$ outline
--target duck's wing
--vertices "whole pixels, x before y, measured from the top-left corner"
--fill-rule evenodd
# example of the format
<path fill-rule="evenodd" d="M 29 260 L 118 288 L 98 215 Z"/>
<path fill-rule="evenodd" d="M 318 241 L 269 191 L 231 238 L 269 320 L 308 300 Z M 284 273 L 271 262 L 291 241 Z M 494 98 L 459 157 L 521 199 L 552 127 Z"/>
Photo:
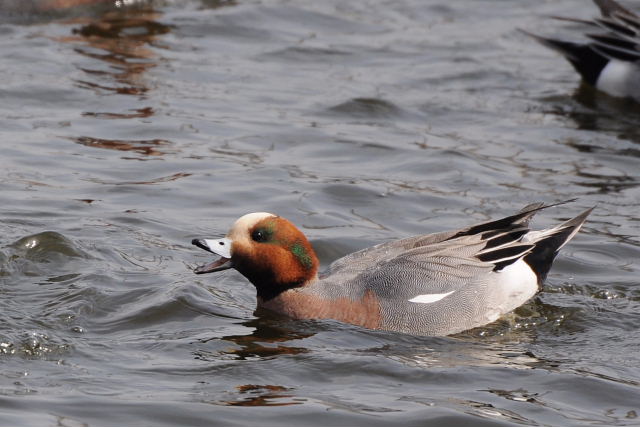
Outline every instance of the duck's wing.
<path fill-rule="evenodd" d="M 384 243 L 352 253 L 333 262 L 323 276 L 330 276 L 339 275 L 342 280 L 348 280 L 368 269 L 375 264 L 387 262 L 407 252 L 420 247 L 425 248 L 431 247 L 458 237 L 473 235 L 489 232 L 494 232 L 497 237 L 498 230 L 511 229 L 522 226 L 526 228 L 530 220 L 537 211 L 554 205 L 546 206 L 542 203 L 534 203 L 524 207 L 521 211 L 516 214 L 497 220 L 482 223 L 458 230 L 448 231 L 425 235 L 421 235 Z M 566 203 L 571 201 L 561 202 Z"/>
<path fill-rule="evenodd" d="M 447 335 L 490 323 L 529 300 L 537 292 L 557 253 L 578 231 L 585 221 L 591 209 L 555 227 L 539 231 L 531 231 L 528 226 L 529 219 L 539 210 L 549 207 L 535 204 L 515 215 L 498 220 L 484 223 L 456 231 L 402 240 L 403 249 L 398 251 L 398 242 L 373 248 L 355 255 L 358 264 L 367 266 L 358 270 L 342 260 L 335 265 L 337 276 L 332 275 L 321 281 L 315 292 L 330 299 L 347 297 L 357 301 L 366 298 L 378 303 L 383 329 L 430 335 Z M 373 253 L 379 258 L 366 263 L 361 260 Z M 353 261 L 353 254 L 345 260 Z"/>
<path fill-rule="evenodd" d="M 362 272 L 352 280 L 364 284 L 367 289 L 373 290 L 379 299 L 404 299 L 409 301 L 432 298 L 452 293 L 474 282 L 488 282 L 490 273 L 500 270 L 531 253 L 536 244 L 529 242 L 522 242 L 522 237 L 531 230 L 523 224 L 510 224 L 508 227 L 478 231 L 468 230 L 471 234 L 456 234 L 440 242 L 417 246 L 383 262 L 377 264 Z"/>
<path fill-rule="evenodd" d="M 529 219 L 538 211 L 548 207 L 536 204 L 514 215 L 495 221 L 479 224 L 453 233 L 437 242 L 433 241 L 430 236 L 412 241 L 413 247 L 377 262 L 369 263 L 367 267 L 350 280 L 355 289 L 370 289 L 381 299 L 405 299 L 412 302 L 421 302 L 448 295 L 472 283 L 484 283 L 491 286 L 492 281 L 501 280 L 500 273 L 519 261 L 523 261 L 518 268 L 522 270 L 523 279 L 531 281 L 531 286 L 541 285 L 557 253 L 577 232 L 585 221 L 591 209 L 564 223 L 549 229 L 538 231 L 531 231 L 528 226 Z"/>
<path fill-rule="evenodd" d="M 417 236 L 383 243 L 354 252 L 347 255 L 332 262 L 323 275 L 328 276 L 340 275 L 343 277 L 348 278 L 360 273 L 370 267 L 372 263 L 383 262 L 394 258 L 400 254 L 414 247 L 418 241 L 436 243 L 447 239 L 454 235 L 456 231 L 451 231 Z"/>

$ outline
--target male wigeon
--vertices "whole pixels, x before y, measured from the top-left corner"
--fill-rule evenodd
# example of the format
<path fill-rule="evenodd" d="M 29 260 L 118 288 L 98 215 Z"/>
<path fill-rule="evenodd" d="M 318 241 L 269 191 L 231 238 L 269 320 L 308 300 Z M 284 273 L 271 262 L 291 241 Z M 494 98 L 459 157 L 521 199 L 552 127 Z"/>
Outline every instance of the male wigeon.
<path fill-rule="evenodd" d="M 543 37 L 521 30 L 544 45 L 562 54 L 573 66 L 585 82 L 599 90 L 615 97 L 631 98 L 640 103 L 640 17 L 612 0 L 594 0 L 601 12 L 602 17 L 590 20 L 557 17 L 553 18 L 584 24 L 597 31 L 585 35 L 590 41 L 579 43 Z"/>
<path fill-rule="evenodd" d="M 299 319 L 333 319 L 369 328 L 432 336 L 453 334 L 490 323 L 523 304 L 539 291 L 557 253 L 579 230 L 593 208 L 555 227 L 538 231 L 529 230 L 528 223 L 535 213 L 549 207 L 538 203 L 527 206 L 517 214 L 457 230 L 417 236 L 384 243 L 350 254 L 332 263 L 324 274 L 318 275 L 319 261 L 309 241 L 289 220 L 276 215 L 262 212 L 250 213 L 239 218 L 223 239 L 193 239 L 192 244 L 220 256 L 218 260 L 195 269 L 195 273 L 202 274 L 234 268 L 247 278 L 256 288 L 258 306 Z"/>

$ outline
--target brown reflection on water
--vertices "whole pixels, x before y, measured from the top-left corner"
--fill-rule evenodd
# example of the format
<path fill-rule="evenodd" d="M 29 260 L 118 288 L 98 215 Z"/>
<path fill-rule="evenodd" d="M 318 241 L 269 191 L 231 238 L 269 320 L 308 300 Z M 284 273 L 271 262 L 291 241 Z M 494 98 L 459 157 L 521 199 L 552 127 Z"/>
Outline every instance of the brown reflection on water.
<path fill-rule="evenodd" d="M 131 151 L 150 156 L 160 156 L 168 153 L 158 149 L 158 147 L 169 145 L 169 141 L 160 139 L 146 140 L 115 140 L 95 138 L 86 136 L 71 138 L 74 142 L 85 146 L 112 150 L 125 151 Z"/>
<path fill-rule="evenodd" d="M 76 87 L 90 90 L 89 96 L 122 96 L 116 100 L 120 111 L 84 111 L 82 117 L 106 120 L 148 119 L 156 114 L 156 109 L 149 105 L 140 105 L 141 102 L 148 102 L 146 95 L 152 88 L 145 75 L 147 71 L 157 66 L 160 57 L 154 48 L 159 47 L 159 37 L 171 31 L 171 26 L 159 22 L 162 14 L 154 9 L 154 2 L 137 2 L 130 6 L 115 7 L 104 10 L 96 16 L 85 16 L 69 22 L 73 27 L 69 36 L 57 39 L 61 42 L 73 45 L 75 52 L 86 59 L 79 61 L 78 67 L 85 75 L 74 80 Z M 74 142 L 88 147 L 137 153 L 146 157 L 157 157 L 169 153 L 161 147 L 172 145 L 169 141 L 160 138 L 139 140 L 122 140 L 86 135 L 71 138 Z M 130 157 L 139 160 L 141 157 Z"/>
<path fill-rule="evenodd" d="M 143 118 L 147 118 L 156 113 L 150 106 L 145 108 L 128 110 L 134 112 L 130 113 L 108 113 L 106 112 L 102 113 L 86 112 L 82 114 L 83 116 L 100 118 L 109 119 L 120 119 Z"/>
<path fill-rule="evenodd" d="M 158 36 L 169 33 L 172 27 L 157 21 L 163 15 L 148 5 L 106 11 L 96 19 L 83 19 L 80 26 L 72 30 L 73 35 L 60 40 L 79 45 L 75 50 L 78 54 L 100 61 L 95 67 L 81 67 L 88 78 L 76 80 L 77 86 L 93 90 L 100 94 L 113 93 L 143 97 L 150 88 L 144 77 L 146 71 L 157 66 L 158 56 L 152 48 L 158 44 Z M 154 113 L 149 106 L 144 110 Z M 127 115 L 120 118 L 129 118 Z"/>
<path fill-rule="evenodd" d="M 224 401 L 224 404 L 231 406 L 284 406 L 302 404 L 302 401 L 280 401 L 280 399 L 291 399 L 295 396 L 289 392 L 293 390 L 286 387 L 275 385 L 262 385 L 249 384 L 236 387 L 241 397 L 235 400 Z"/>
<path fill-rule="evenodd" d="M 26 10 L 44 11 L 48 11 L 66 9 L 82 6 L 92 5 L 113 3 L 115 0 L 41 0 L 37 1 L 23 2 L 26 4 L 20 5 L 24 8 L 29 8 Z"/>
<path fill-rule="evenodd" d="M 231 341 L 240 346 L 240 348 L 231 350 L 225 353 L 232 355 L 241 360 L 256 357 L 262 358 L 283 355 L 292 355 L 305 353 L 309 352 L 309 348 L 280 345 L 280 343 L 295 340 L 307 338 L 313 335 L 312 333 L 303 333 L 278 325 L 274 325 L 264 319 L 256 319 L 244 323 L 245 326 L 256 328 L 250 335 L 236 335 L 223 337 L 224 340 Z"/>
<path fill-rule="evenodd" d="M 255 329 L 251 334 L 245 335 L 236 335 L 226 336 L 219 338 L 213 338 L 232 342 L 240 348 L 227 349 L 222 353 L 239 360 L 244 360 L 254 358 L 266 358 L 283 355 L 293 355 L 306 353 L 310 352 L 309 348 L 285 345 L 280 344 L 294 340 L 299 340 L 313 336 L 313 333 L 304 333 L 299 330 L 289 329 L 276 320 L 272 321 L 264 318 L 260 318 L 244 322 L 243 325 Z M 209 357 L 200 351 L 195 357 L 207 359 Z M 212 359 L 218 360 L 219 355 L 210 355 Z M 204 343 L 210 340 L 203 340 Z"/>

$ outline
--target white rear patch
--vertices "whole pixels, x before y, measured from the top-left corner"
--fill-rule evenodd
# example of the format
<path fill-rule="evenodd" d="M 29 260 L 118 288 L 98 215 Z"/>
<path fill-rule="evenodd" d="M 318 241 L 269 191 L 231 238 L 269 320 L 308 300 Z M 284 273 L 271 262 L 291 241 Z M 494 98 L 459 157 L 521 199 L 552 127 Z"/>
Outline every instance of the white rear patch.
<path fill-rule="evenodd" d="M 640 81 L 639 67 L 635 63 L 617 60 L 610 60 L 601 73 L 595 85 L 598 89 L 611 95 L 619 97 L 633 97 L 640 100 L 640 90 L 637 88 Z"/>
<path fill-rule="evenodd" d="M 523 304 L 537 293 L 538 289 L 537 276 L 526 262 L 521 259 L 506 267 L 492 276 L 488 304 L 502 314 L 506 313 L 513 310 Z"/>
<path fill-rule="evenodd" d="M 429 303 L 433 303 L 441 300 L 454 292 L 455 291 L 450 291 L 450 292 L 438 294 L 429 294 L 419 295 L 407 301 L 417 303 L 422 303 L 426 304 Z"/>

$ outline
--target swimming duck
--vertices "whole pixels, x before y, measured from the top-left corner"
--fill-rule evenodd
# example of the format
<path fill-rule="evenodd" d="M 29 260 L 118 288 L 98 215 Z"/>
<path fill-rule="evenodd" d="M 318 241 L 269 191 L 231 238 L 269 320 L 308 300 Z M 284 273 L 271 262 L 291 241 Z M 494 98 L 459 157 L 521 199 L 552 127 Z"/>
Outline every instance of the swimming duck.
<path fill-rule="evenodd" d="M 557 17 L 553 18 L 587 25 L 599 31 L 585 34 L 589 42 L 578 43 L 539 36 L 526 31 L 520 30 L 546 46 L 561 53 L 573 66 L 585 82 L 599 90 L 615 97 L 631 98 L 640 103 L 640 16 L 625 8 L 613 0 L 593 0 L 600 9 L 602 17 L 590 20 Z"/>
<path fill-rule="evenodd" d="M 538 231 L 529 230 L 528 223 L 535 213 L 552 205 L 530 204 L 514 215 L 457 230 L 416 236 L 380 244 L 348 255 L 333 262 L 324 274 L 318 275 L 319 261 L 308 239 L 287 219 L 270 213 L 260 212 L 246 214 L 235 222 L 225 237 L 218 239 L 193 239 L 192 244 L 220 256 L 217 260 L 194 269 L 196 275 L 234 268 L 247 278 L 256 288 L 258 306 L 298 319 L 333 319 L 369 328 L 432 336 L 453 334 L 490 323 L 523 304 L 539 291 L 557 253 L 579 230 L 593 208 L 555 227 Z"/>

